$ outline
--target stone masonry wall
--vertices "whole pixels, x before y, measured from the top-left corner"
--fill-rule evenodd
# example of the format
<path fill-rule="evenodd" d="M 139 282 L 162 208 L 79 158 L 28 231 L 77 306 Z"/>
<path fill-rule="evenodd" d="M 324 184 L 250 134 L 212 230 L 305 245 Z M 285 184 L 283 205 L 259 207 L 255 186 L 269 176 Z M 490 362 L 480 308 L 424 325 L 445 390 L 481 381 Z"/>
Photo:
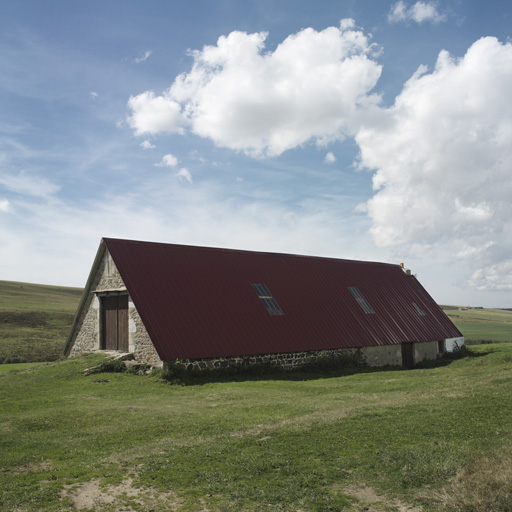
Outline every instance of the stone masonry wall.
<path fill-rule="evenodd" d="M 70 352 L 71 357 L 86 353 L 100 350 L 100 300 L 97 293 L 114 292 L 126 292 L 126 288 L 120 275 L 107 251 L 98 268 L 96 275 L 93 280 L 90 291 L 77 324 Z M 133 353 L 137 361 L 153 366 L 162 366 L 162 363 L 152 343 L 132 300 L 129 298 L 128 304 L 129 312 L 129 351 Z"/>
<path fill-rule="evenodd" d="M 75 356 L 83 353 L 95 351 L 100 349 L 100 303 L 96 292 L 107 291 L 124 291 L 126 288 L 116 269 L 110 256 L 106 253 L 100 264 L 92 282 L 90 291 L 83 308 L 75 330 L 70 356 Z"/>
<path fill-rule="evenodd" d="M 130 350 L 134 355 L 136 361 L 156 367 L 162 367 L 163 363 L 160 358 L 154 346 L 136 309 L 131 300 L 129 302 L 130 341 L 133 340 L 133 345 L 130 343 Z"/>
<path fill-rule="evenodd" d="M 269 354 L 246 356 L 238 356 L 203 359 L 183 359 L 179 361 L 187 371 L 207 370 L 264 364 L 272 366 L 278 366 L 286 370 L 296 369 L 314 363 L 336 359 L 349 364 L 359 364 L 372 367 L 393 366 L 402 366 L 401 344 L 393 345 L 372 346 L 357 348 L 347 348 L 289 353 Z M 425 359 L 435 359 L 439 356 L 437 341 L 429 342 L 415 343 L 415 362 L 419 362 Z"/>
<path fill-rule="evenodd" d="M 204 359 L 183 359 L 179 362 L 188 370 L 207 370 L 225 368 L 232 368 L 240 366 L 248 366 L 261 364 L 280 367 L 287 370 L 295 369 L 307 365 L 336 358 L 342 360 L 353 363 L 363 362 L 361 359 L 360 349 L 354 348 L 345 348 L 343 349 L 336 349 L 288 353 L 268 354 L 244 356 L 235 356 Z"/>

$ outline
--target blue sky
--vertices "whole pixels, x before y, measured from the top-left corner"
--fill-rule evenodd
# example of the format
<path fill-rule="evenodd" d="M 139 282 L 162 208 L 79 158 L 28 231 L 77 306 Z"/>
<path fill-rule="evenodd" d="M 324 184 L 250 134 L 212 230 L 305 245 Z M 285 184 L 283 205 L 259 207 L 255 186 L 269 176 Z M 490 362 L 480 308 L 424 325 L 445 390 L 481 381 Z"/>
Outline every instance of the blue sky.
<path fill-rule="evenodd" d="M 83 287 L 102 236 L 209 246 L 305 254 L 406 264 L 439 303 L 512 307 L 512 55 L 510 2 L 450 1 L 194 1 L 3 1 L 0 29 L 0 279 Z"/>

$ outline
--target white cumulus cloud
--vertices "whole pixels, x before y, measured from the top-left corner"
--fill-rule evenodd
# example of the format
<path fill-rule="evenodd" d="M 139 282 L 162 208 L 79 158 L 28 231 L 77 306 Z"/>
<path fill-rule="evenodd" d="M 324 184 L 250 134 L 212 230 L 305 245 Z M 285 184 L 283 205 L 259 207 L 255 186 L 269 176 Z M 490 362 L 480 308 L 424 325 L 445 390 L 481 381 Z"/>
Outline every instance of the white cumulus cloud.
<path fill-rule="evenodd" d="M 509 176 L 512 165 L 512 105 L 509 98 L 512 87 L 512 44 L 502 44 L 496 38 L 488 37 L 479 40 L 470 47 L 463 58 L 455 59 L 444 50 L 440 53 L 434 70 L 429 74 L 423 66 L 407 83 L 391 108 L 383 109 L 376 107 L 368 115 L 356 138 L 361 150 L 361 164 L 375 171 L 373 182 L 375 194 L 365 205 L 373 224 L 371 231 L 378 246 L 403 245 L 429 247 L 444 241 L 452 245 L 454 253 L 472 258 L 475 271 L 472 282 L 486 283 L 479 286 L 495 286 L 499 275 L 508 270 L 512 245 L 512 181 Z M 491 273 L 493 267 L 504 271 Z"/>
<path fill-rule="evenodd" d="M 445 16 L 438 11 L 436 3 L 430 2 L 417 1 L 414 5 L 409 6 L 402 0 L 400 0 L 392 6 L 388 16 L 388 21 L 392 23 L 413 21 L 417 23 L 422 23 L 428 21 L 434 23 L 438 23 L 445 20 Z"/>
<path fill-rule="evenodd" d="M 250 34 L 237 31 L 220 37 L 215 45 L 191 52 L 194 62 L 190 72 L 179 75 L 169 89 L 159 96 L 150 91 L 130 97 L 128 122 L 137 135 L 182 131 L 186 127 L 199 136 L 211 139 L 216 145 L 247 153 L 253 156 L 274 156 L 310 141 L 322 144 L 340 138 L 350 131 L 360 105 L 368 102 L 368 95 L 380 78 L 381 68 L 372 58 L 377 49 L 368 36 L 355 26 L 353 20 L 342 20 L 339 27 L 331 27 L 319 32 L 309 27 L 289 36 L 273 51 L 265 51 L 266 32 Z"/>
<path fill-rule="evenodd" d="M 139 95 L 130 97 L 128 104 L 131 114 L 127 119 L 128 123 L 137 135 L 148 134 L 154 134 L 162 132 L 177 133 L 183 132 L 183 128 L 185 123 L 185 119 L 181 112 L 180 104 L 175 101 L 166 94 L 156 97 L 153 91 L 147 91 Z"/>

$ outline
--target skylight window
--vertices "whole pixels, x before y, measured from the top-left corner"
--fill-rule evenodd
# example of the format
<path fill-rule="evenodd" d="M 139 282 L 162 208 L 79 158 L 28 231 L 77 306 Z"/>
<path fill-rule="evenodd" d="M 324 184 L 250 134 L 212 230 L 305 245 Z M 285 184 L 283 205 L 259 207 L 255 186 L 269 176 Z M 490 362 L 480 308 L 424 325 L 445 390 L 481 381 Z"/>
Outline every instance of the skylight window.
<path fill-rule="evenodd" d="M 360 306 L 366 314 L 375 314 L 375 312 L 368 302 L 367 301 L 363 296 L 357 287 L 348 287 L 349 290 Z"/>
<path fill-rule="evenodd" d="M 416 302 L 412 302 L 412 304 L 418 313 L 420 315 L 425 316 L 426 314 L 426 312 L 422 309 L 420 308 Z"/>
<path fill-rule="evenodd" d="M 283 312 L 269 291 L 265 284 L 253 284 L 251 285 L 257 294 L 260 300 L 270 315 L 283 315 Z"/>

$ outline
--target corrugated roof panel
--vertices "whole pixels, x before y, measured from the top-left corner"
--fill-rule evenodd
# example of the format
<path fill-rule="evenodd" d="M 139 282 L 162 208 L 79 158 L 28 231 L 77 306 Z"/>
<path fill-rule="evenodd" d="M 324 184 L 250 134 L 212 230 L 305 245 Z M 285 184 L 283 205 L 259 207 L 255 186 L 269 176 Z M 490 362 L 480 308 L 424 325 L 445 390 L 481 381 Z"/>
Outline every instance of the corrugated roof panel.
<path fill-rule="evenodd" d="M 302 351 L 346 347 L 393 344 L 410 341 L 426 341 L 462 336 L 459 332 L 415 278 L 405 274 L 398 265 L 324 258 L 197 247 L 111 239 L 104 240 L 161 359 L 165 360 Z M 269 315 L 252 287 L 253 282 L 265 284 L 282 310 L 282 315 Z M 365 313 L 348 288 L 356 287 L 376 313 Z M 427 315 L 419 315 L 412 302 L 425 311 Z"/>

